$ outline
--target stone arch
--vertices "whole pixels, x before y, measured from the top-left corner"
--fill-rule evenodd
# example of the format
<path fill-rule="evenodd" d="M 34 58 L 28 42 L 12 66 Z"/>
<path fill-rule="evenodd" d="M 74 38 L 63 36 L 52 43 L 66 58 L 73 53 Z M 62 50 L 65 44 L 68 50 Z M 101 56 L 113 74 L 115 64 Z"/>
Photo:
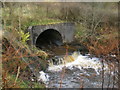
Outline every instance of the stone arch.
<path fill-rule="evenodd" d="M 59 46 L 63 44 L 63 41 L 62 36 L 59 31 L 58 31 L 54 29 L 48 29 L 46 30 L 41 33 L 40 34 L 37 38 L 36 41 L 36 45 L 35 43 L 36 47 L 40 48 L 45 47 L 49 45 L 54 45 Z"/>

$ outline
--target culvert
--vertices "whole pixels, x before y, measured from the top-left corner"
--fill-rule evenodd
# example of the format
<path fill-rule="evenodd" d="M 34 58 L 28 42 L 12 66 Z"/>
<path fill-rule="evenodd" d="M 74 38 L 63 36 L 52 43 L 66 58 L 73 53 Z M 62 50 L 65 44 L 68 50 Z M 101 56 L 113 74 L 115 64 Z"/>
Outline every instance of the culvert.
<path fill-rule="evenodd" d="M 53 29 L 48 29 L 46 30 L 39 35 L 36 41 L 36 47 L 41 48 L 53 45 L 59 46 L 63 44 L 62 36 L 61 35 L 57 30 Z"/>

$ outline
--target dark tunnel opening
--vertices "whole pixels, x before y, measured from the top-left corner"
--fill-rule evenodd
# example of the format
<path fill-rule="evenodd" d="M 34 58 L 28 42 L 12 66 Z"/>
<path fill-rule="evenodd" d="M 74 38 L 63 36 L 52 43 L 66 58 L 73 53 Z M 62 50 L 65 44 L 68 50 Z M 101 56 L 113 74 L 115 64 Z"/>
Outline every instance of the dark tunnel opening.
<path fill-rule="evenodd" d="M 41 49 L 49 46 L 54 46 L 52 45 L 57 46 L 61 46 L 63 43 L 62 37 L 60 33 L 56 30 L 52 29 L 48 29 L 46 30 L 39 35 L 36 41 L 36 47 L 41 48 Z"/>

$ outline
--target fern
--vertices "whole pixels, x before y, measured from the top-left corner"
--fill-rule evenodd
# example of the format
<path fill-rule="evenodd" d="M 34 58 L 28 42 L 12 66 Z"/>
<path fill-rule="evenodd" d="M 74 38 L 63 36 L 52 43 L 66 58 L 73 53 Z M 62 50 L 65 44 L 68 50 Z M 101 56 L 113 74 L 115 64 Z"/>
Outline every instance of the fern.
<path fill-rule="evenodd" d="M 21 31 L 18 32 L 21 37 L 21 43 L 25 45 L 26 47 L 26 43 L 29 39 L 29 35 L 30 36 L 29 32 L 25 33 L 21 30 Z"/>

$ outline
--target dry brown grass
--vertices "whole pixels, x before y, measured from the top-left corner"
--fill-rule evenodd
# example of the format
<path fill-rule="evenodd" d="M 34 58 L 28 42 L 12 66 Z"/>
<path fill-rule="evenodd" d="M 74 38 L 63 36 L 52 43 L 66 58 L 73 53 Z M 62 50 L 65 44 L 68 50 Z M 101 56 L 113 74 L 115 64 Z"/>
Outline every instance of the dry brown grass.
<path fill-rule="evenodd" d="M 94 36 L 89 37 L 89 41 L 88 39 L 89 42 L 85 42 L 84 45 L 86 45 L 90 53 L 91 53 L 98 56 L 98 57 L 102 56 L 103 59 L 102 62 L 107 62 L 108 64 L 109 69 L 110 67 L 110 74 L 111 76 L 111 72 L 114 71 L 114 74 L 117 74 L 113 76 L 113 89 L 115 85 L 115 84 L 119 86 L 119 80 L 118 80 L 119 78 L 119 72 L 117 72 L 116 73 L 116 68 L 119 71 L 119 66 L 120 58 L 119 54 L 120 55 L 119 51 L 120 49 L 119 44 L 120 40 L 119 42 L 119 38 L 117 30 L 118 29 L 112 28 L 110 26 L 108 27 L 106 29 L 106 27 L 102 29 L 98 32 L 100 35 L 98 39 L 97 37 L 99 36 L 94 37 Z M 103 79 L 102 85 L 104 85 L 104 70 L 102 72 L 103 76 L 102 74 L 102 81 Z M 115 55 L 115 57 L 113 57 L 110 55 Z M 118 81 L 117 83 L 115 83 L 115 80 Z M 103 67 L 104 68 L 104 64 Z M 116 78 L 118 79 L 115 79 Z M 103 86 L 102 87 L 103 89 Z"/>
<path fill-rule="evenodd" d="M 88 48 L 90 52 L 93 52 L 97 55 L 106 55 L 110 53 L 114 53 L 112 54 L 116 53 L 116 51 L 118 44 L 118 40 L 111 38 L 108 40 L 103 40 L 101 44 L 99 41 L 91 41 L 91 45 L 87 45 Z"/>
<path fill-rule="evenodd" d="M 89 43 L 87 42 L 84 43 L 85 47 L 86 45 L 90 53 L 92 53 L 98 55 L 102 55 L 113 54 L 117 54 L 118 46 L 119 46 L 117 33 L 116 30 L 109 28 L 103 28 L 105 29 L 100 29 L 102 30 L 98 33 L 100 34 L 99 38 L 95 38 L 98 36 L 94 37 L 91 37 L 93 36 L 89 37 Z"/>
<path fill-rule="evenodd" d="M 3 35 L 2 46 L 2 62 L 3 66 L 2 71 L 2 81 L 3 81 L 2 85 L 4 85 L 1 87 L 6 88 L 18 88 L 20 87 L 18 83 L 17 83 L 19 76 L 20 75 L 27 72 L 23 72 L 27 70 L 28 72 L 27 68 L 29 64 L 33 64 L 36 63 L 32 60 L 27 61 L 27 59 L 25 58 L 32 57 L 42 56 L 46 57 L 48 55 L 44 52 L 42 51 L 37 52 L 37 50 L 34 50 L 34 52 L 29 48 L 25 46 L 21 43 L 18 40 L 19 34 L 18 36 L 17 31 L 13 30 L 13 32 L 11 32 L 7 31 L 7 35 L 6 33 L 4 37 Z M 13 75 L 17 77 L 13 78 L 9 75 Z M 22 60 L 25 59 L 26 59 L 27 63 L 24 61 Z M 40 58 L 39 60 L 41 60 Z"/>

